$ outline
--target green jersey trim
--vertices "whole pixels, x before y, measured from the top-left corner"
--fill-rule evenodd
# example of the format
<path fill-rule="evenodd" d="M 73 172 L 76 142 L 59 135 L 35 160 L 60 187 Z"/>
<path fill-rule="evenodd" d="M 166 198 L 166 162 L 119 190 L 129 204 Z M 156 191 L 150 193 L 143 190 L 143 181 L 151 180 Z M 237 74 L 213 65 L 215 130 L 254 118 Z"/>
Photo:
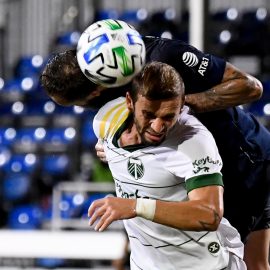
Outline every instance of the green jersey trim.
<path fill-rule="evenodd" d="M 219 173 L 215 173 L 211 174 L 203 175 L 193 177 L 186 180 L 186 187 L 188 193 L 194 189 L 203 187 L 208 186 L 215 185 L 224 186 L 223 184 L 222 175 Z"/>

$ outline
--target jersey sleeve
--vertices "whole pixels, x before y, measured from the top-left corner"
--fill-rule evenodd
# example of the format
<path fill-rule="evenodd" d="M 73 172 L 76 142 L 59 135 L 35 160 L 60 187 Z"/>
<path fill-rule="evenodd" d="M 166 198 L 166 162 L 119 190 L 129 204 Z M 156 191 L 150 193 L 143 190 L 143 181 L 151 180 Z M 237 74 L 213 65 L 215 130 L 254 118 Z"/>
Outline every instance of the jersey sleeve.
<path fill-rule="evenodd" d="M 223 186 L 222 176 L 221 171 L 222 165 L 222 161 L 217 148 L 215 142 L 210 133 L 206 132 L 206 134 L 199 134 L 188 140 L 179 145 L 178 150 L 184 153 L 188 158 L 192 164 L 192 170 L 189 171 L 186 177 L 186 188 L 188 192 L 194 189 L 201 187 L 212 185 L 219 185 Z"/>
<path fill-rule="evenodd" d="M 100 109 L 95 116 L 93 122 L 93 129 L 95 134 L 98 139 L 103 139 L 108 138 L 114 135 L 114 134 L 123 122 L 124 122 L 128 115 L 128 112 L 125 101 L 125 98 L 120 97 L 120 98 L 111 101 L 107 103 L 102 107 Z"/>
<path fill-rule="evenodd" d="M 194 189 L 206 186 L 215 185 L 219 185 L 223 186 L 222 176 L 221 172 L 222 166 L 222 161 L 220 156 L 214 139 L 208 130 L 199 123 L 195 128 L 191 128 L 190 131 L 184 132 L 179 131 L 178 136 L 182 136 L 181 142 L 178 145 L 175 154 L 171 155 L 167 160 L 167 169 L 176 176 L 185 179 L 186 188 L 188 193 L 189 192 Z M 190 123 L 195 125 L 197 124 L 192 122 Z"/>
<path fill-rule="evenodd" d="M 226 64 L 225 60 L 216 56 L 202 52 L 194 47 L 181 41 L 150 37 L 145 37 L 144 40 L 146 45 L 147 57 L 147 61 L 160 61 L 168 64 L 174 67 L 179 72 L 183 79 L 185 84 L 187 94 L 201 92 L 205 91 L 221 82 L 223 77 Z"/>

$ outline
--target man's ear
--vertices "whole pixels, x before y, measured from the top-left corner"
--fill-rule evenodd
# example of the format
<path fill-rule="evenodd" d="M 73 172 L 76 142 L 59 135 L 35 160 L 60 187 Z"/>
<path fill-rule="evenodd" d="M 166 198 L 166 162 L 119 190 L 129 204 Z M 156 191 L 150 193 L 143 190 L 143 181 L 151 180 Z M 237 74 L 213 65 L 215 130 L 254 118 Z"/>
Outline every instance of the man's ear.
<path fill-rule="evenodd" d="M 133 102 L 129 92 L 126 92 L 126 103 L 128 110 L 133 112 L 134 110 Z"/>

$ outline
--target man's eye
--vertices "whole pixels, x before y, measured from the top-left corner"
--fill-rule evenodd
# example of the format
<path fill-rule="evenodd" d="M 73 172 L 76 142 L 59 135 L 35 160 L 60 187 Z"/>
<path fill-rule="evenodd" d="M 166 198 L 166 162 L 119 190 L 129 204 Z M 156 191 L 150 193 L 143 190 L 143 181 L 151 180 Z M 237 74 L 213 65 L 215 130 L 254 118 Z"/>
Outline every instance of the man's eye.
<path fill-rule="evenodd" d="M 169 121 L 173 120 L 175 116 L 168 116 L 164 117 L 164 119 L 165 121 Z"/>
<path fill-rule="evenodd" d="M 150 113 L 144 112 L 143 114 L 145 118 L 146 118 L 150 119 L 154 117 L 152 113 Z"/>

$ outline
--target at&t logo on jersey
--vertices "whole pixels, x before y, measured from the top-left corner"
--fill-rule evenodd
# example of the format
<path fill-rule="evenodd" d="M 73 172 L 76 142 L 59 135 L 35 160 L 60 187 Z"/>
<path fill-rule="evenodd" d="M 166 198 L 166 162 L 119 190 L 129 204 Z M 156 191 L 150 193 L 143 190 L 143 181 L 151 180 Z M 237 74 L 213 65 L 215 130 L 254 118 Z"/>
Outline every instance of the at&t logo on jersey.
<path fill-rule="evenodd" d="M 203 76 L 205 75 L 205 71 L 206 71 L 209 64 L 209 59 L 205 57 L 203 57 L 200 65 L 199 68 L 198 72 Z"/>
<path fill-rule="evenodd" d="M 186 52 L 182 55 L 182 59 L 185 64 L 189 67 L 194 67 L 198 65 L 199 61 L 198 57 L 193 53 L 191 52 Z M 200 64 L 198 69 L 198 73 L 202 76 L 204 76 L 206 71 L 209 64 L 209 59 L 205 57 L 203 57 Z"/>
<path fill-rule="evenodd" d="M 185 52 L 182 57 L 183 62 L 184 62 L 187 66 L 192 67 L 196 66 L 198 64 L 198 60 L 197 56 L 193 53 L 189 52 Z"/>
<path fill-rule="evenodd" d="M 130 175 L 131 175 L 137 180 L 143 177 L 144 173 L 144 167 L 141 160 L 136 158 L 130 158 L 128 161 L 127 168 Z"/>

